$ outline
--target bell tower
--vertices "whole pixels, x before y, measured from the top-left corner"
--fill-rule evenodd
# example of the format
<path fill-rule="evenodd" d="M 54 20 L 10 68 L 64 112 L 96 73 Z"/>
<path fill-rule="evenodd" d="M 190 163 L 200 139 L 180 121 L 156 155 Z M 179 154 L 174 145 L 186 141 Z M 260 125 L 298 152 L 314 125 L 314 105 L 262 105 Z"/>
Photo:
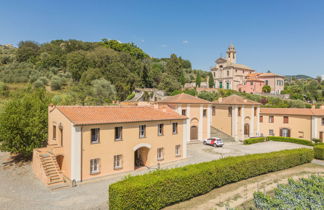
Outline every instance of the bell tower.
<path fill-rule="evenodd" d="M 226 53 L 227 53 L 227 61 L 232 63 L 236 63 L 236 52 L 235 48 L 233 44 L 230 44 Z"/>

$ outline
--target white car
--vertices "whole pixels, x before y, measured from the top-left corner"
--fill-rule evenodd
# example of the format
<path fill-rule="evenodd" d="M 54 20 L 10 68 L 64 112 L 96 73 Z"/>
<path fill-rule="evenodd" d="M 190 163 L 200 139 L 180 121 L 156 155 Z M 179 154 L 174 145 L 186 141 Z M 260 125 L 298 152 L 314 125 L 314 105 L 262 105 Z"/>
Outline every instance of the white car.
<path fill-rule="evenodd" d="M 203 144 L 207 145 L 211 145 L 215 147 L 222 147 L 224 144 L 221 138 L 213 137 L 206 139 L 203 141 Z"/>

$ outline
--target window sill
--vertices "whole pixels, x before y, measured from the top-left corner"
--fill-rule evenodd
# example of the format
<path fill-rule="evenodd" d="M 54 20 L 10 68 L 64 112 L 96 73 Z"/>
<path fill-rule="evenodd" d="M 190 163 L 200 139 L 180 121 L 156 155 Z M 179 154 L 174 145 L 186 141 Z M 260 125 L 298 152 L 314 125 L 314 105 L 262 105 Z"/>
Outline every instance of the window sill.
<path fill-rule="evenodd" d="M 177 135 L 179 133 L 172 133 L 173 135 Z"/>
<path fill-rule="evenodd" d="M 91 142 L 91 144 L 99 144 L 101 142 Z"/>
<path fill-rule="evenodd" d="M 176 157 L 181 157 L 181 155 L 176 155 Z"/>
<path fill-rule="evenodd" d="M 114 167 L 114 170 L 122 170 L 124 168 L 122 167 Z"/>
<path fill-rule="evenodd" d="M 115 139 L 115 142 L 123 141 L 123 139 Z"/>
<path fill-rule="evenodd" d="M 100 173 L 100 171 L 96 172 L 90 172 L 90 175 L 99 175 Z"/>
<path fill-rule="evenodd" d="M 163 161 L 165 159 L 163 158 L 159 159 L 156 160 L 160 161 Z"/>

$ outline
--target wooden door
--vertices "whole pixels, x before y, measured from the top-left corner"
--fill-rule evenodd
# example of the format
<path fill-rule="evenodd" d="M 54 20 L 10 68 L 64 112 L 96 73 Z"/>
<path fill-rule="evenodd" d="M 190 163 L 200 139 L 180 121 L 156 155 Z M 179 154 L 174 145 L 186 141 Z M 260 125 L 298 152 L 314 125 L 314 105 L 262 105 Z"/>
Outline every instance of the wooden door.
<path fill-rule="evenodd" d="M 245 136 L 249 136 L 250 132 L 250 128 L 248 123 L 244 124 L 244 134 Z"/>
<path fill-rule="evenodd" d="M 191 126 L 190 133 L 190 140 L 197 140 L 198 138 L 198 127 L 196 126 Z"/>
<path fill-rule="evenodd" d="M 323 143 L 324 137 L 323 132 L 320 132 L 319 134 L 319 138 Z"/>

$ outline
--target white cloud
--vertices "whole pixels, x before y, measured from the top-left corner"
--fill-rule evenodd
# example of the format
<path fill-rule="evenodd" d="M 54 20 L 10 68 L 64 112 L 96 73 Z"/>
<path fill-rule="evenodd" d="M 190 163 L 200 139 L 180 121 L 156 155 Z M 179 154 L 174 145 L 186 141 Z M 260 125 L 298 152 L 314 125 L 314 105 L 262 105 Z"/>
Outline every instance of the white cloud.
<path fill-rule="evenodd" d="M 183 40 L 182 43 L 184 44 L 188 44 L 190 42 L 187 40 Z"/>

